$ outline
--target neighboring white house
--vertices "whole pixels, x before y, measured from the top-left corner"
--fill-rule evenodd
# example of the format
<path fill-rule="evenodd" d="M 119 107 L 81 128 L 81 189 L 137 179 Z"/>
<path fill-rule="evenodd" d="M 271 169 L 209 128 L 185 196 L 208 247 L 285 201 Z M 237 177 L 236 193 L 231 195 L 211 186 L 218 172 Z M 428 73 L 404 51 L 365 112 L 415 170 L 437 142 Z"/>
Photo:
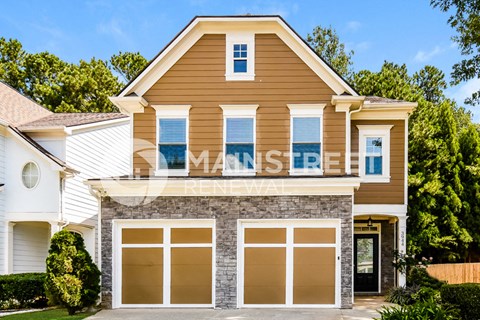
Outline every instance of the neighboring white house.
<path fill-rule="evenodd" d="M 52 113 L 16 91 L 12 88 L 0 82 L 0 274 L 44 271 L 51 235 L 64 228 L 80 233 L 83 237 L 88 250 L 96 260 L 97 253 L 96 246 L 98 207 L 97 201 L 83 181 L 92 177 L 124 175 L 130 171 L 130 132 L 129 117 L 116 113 Z"/>

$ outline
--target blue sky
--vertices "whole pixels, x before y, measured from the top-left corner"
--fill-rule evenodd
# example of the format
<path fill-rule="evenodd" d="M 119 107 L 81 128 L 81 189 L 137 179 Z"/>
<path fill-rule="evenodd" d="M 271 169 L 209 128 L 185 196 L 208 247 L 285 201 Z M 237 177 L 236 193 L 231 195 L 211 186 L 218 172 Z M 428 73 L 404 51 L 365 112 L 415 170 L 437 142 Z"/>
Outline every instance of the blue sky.
<path fill-rule="evenodd" d="M 325 1 L 248 0 L 238 1 L 225 0 L 121 1 L 93 0 L 86 1 L 12 1 L 0 11 L 0 36 L 19 39 L 28 52 L 50 51 L 65 60 L 72 62 L 93 57 L 106 59 L 119 51 L 138 51 L 149 60 L 162 48 L 196 15 L 275 14 L 281 14 L 297 32 L 304 37 L 318 25 L 334 27 L 349 50 L 354 49 L 354 67 L 356 71 L 364 69 L 378 71 L 385 60 L 407 64 L 410 74 L 429 64 L 439 67 L 449 77 L 452 65 L 461 59 L 457 45 L 450 40 L 454 33 L 447 23 L 448 15 L 430 6 L 428 0 L 403 0 L 393 1 L 377 0 Z M 460 102 L 480 86 L 479 79 L 448 89 L 448 95 Z M 480 121 L 480 110 L 475 116 L 476 122 Z"/>

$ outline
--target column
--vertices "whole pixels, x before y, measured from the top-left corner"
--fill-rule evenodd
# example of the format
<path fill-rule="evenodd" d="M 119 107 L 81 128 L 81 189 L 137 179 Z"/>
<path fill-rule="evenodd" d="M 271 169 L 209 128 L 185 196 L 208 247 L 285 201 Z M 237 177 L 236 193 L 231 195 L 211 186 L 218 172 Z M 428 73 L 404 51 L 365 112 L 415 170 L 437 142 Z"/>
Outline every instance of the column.
<path fill-rule="evenodd" d="M 401 254 L 405 254 L 406 252 L 406 224 L 407 216 L 402 216 L 398 217 L 397 241 L 398 246 L 397 249 Z M 397 271 L 398 286 L 405 286 L 406 284 L 406 275 Z"/>
<path fill-rule="evenodd" d="M 56 232 L 60 231 L 61 228 L 60 227 L 59 222 L 55 221 L 49 221 L 50 227 L 51 237 L 53 237 L 53 236 Z"/>
<path fill-rule="evenodd" d="M 5 248 L 4 246 L 5 254 L 5 274 L 8 274 L 13 273 L 13 229 L 16 224 L 15 222 L 6 222 L 5 225 L 6 232 L 5 233 Z"/>

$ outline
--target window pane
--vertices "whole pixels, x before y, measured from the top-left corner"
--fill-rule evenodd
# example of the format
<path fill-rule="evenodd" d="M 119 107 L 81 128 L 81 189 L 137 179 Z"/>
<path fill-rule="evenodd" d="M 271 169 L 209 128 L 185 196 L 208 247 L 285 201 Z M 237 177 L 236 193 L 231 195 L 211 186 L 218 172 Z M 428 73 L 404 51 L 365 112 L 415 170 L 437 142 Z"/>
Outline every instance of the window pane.
<path fill-rule="evenodd" d="M 366 170 L 365 174 L 370 175 L 381 175 L 382 173 L 382 156 L 366 156 L 365 159 L 365 166 Z"/>
<path fill-rule="evenodd" d="M 320 117 L 310 117 L 306 118 L 298 117 L 294 117 L 293 120 L 293 142 L 315 142 L 320 143 Z"/>
<path fill-rule="evenodd" d="M 160 132 L 159 141 L 161 143 L 186 143 L 186 119 L 159 119 Z"/>
<path fill-rule="evenodd" d="M 226 153 L 225 160 L 227 169 L 234 170 L 239 171 L 237 170 L 254 169 L 254 144 L 226 144 Z"/>
<path fill-rule="evenodd" d="M 239 44 L 235 44 L 234 46 L 234 50 L 236 51 L 240 50 L 240 45 Z"/>
<path fill-rule="evenodd" d="M 159 145 L 159 150 L 160 154 L 159 161 L 159 169 L 185 169 L 186 160 L 186 144 L 182 145 Z"/>
<path fill-rule="evenodd" d="M 241 50 L 244 51 L 248 50 L 247 49 L 247 44 L 242 44 L 241 46 Z"/>
<path fill-rule="evenodd" d="M 253 143 L 253 118 L 230 118 L 226 120 L 227 129 L 226 140 L 227 143 L 235 143 L 239 142 L 248 143 Z"/>
<path fill-rule="evenodd" d="M 234 51 L 234 58 L 240 58 L 240 52 L 238 51 Z"/>
<path fill-rule="evenodd" d="M 373 257 L 373 253 L 374 247 L 373 242 L 373 238 L 358 238 L 357 241 L 357 267 L 356 273 L 374 273 Z"/>
<path fill-rule="evenodd" d="M 234 72 L 237 73 L 247 72 L 247 60 L 234 60 Z"/>
<path fill-rule="evenodd" d="M 293 164 L 295 169 L 319 169 L 320 167 L 321 160 L 320 147 L 319 143 L 302 144 L 298 144 L 294 143 L 293 146 Z"/>
<path fill-rule="evenodd" d="M 380 137 L 367 137 L 366 140 L 366 153 L 369 155 L 375 154 L 377 155 L 381 155 L 382 151 L 382 138 Z"/>

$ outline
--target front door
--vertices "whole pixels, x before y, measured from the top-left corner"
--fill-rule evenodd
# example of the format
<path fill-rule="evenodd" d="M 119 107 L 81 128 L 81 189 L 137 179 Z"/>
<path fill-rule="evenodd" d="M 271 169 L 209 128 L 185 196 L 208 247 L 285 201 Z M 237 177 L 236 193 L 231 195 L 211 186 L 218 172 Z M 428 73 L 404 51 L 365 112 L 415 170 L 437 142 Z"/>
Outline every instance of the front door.
<path fill-rule="evenodd" d="M 354 234 L 354 292 L 378 292 L 378 234 Z"/>

